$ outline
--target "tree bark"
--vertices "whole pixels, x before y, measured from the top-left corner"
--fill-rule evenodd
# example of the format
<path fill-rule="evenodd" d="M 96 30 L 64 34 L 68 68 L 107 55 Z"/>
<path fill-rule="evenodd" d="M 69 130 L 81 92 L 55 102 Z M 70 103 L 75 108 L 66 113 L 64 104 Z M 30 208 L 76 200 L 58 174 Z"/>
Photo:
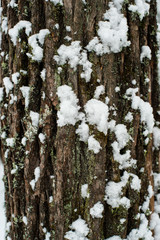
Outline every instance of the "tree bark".
<path fill-rule="evenodd" d="M 157 111 L 159 110 L 159 86 L 157 74 L 157 48 L 156 31 L 157 27 L 156 12 L 156 0 L 151 0 L 149 14 L 140 19 L 137 13 L 128 10 L 132 1 L 124 1 L 121 11 L 127 20 L 128 28 L 128 40 L 132 43 L 117 53 L 111 52 L 99 56 L 93 51 L 86 50 L 86 46 L 97 34 L 99 26 L 99 21 L 104 21 L 103 16 L 109 8 L 109 0 L 87 0 L 85 5 L 82 0 L 64 0 L 63 5 L 59 4 L 55 5 L 52 1 L 38 0 L 19 0 L 14 2 L 18 5 L 12 7 L 8 5 L 10 1 L 2 0 L 2 20 L 7 17 L 8 23 L 8 31 L 2 31 L 0 82 L 4 95 L 1 104 L 1 155 L 5 171 L 4 181 L 5 185 L 6 210 L 7 222 L 11 224 L 6 236 L 13 240 L 42 240 L 47 239 L 64 240 L 67 232 L 71 230 L 70 225 L 80 217 L 85 220 L 89 230 L 87 237 L 91 240 L 99 240 L 106 239 L 115 235 L 125 239 L 133 229 L 139 229 L 141 222 L 137 214 L 144 214 L 149 221 L 154 209 L 154 196 L 150 197 L 148 211 L 143 212 L 142 206 L 148 196 L 148 186 L 154 187 L 152 171 L 159 172 L 159 150 L 153 150 L 153 135 L 149 132 L 147 145 L 145 142 L 146 138 L 144 134 L 145 127 L 141 119 L 141 112 L 132 108 L 132 101 L 125 97 L 128 88 L 138 88 L 137 94 L 144 102 L 148 102 L 153 109 L 155 121 L 160 121 Z M 87 102 L 93 98 L 97 86 L 103 85 L 105 89 L 105 94 L 100 96 L 100 101 L 105 102 L 105 96 L 110 99 L 108 104 L 110 111 L 109 120 L 115 120 L 116 124 L 124 124 L 131 138 L 126 146 L 119 151 L 122 156 L 127 150 L 131 151 L 131 159 L 137 159 L 137 165 L 122 169 L 119 164 L 114 158 L 112 145 L 116 138 L 115 133 L 109 129 L 107 135 L 97 130 L 95 126 L 89 124 L 89 134 L 94 136 L 101 146 L 101 150 L 96 154 L 88 149 L 87 143 L 82 142 L 76 132 L 79 122 L 74 125 L 70 124 L 60 127 L 57 123 L 57 113 L 60 109 L 60 102 L 57 95 L 57 88 L 64 85 L 70 86 L 78 98 L 82 113 Z M 62 44 L 68 46 L 74 41 L 80 41 L 83 50 L 87 52 L 88 59 L 92 64 L 92 72 L 90 81 L 86 82 L 81 76 L 82 71 L 82 65 L 78 65 L 75 71 L 68 62 L 61 66 L 56 62 L 54 57 Z M 46 35 L 43 47 L 43 59 L 39 61 L 33 60 L 27 53 L 33 54 L 24 28 L 19 31 L 16 45 L 14 45 L 9 34 L 9 30 L 22 20 L 28 21 L 32 24 L 30 36 L 38 33 L 42 29 L 49 29 L 50 33 Z M 122 196 L 130 199 L 130 209 L 122 205 L 114 207 L 105 200 L 105 192 L 106 184 L 113 182 L 117 183 L 121 181 L 126 171 L 130 176 L 127 183 L 122 189 Z M 91 217 L 90 210 L 99 200 L 104 207 L 103 216 L 99 218 Z M 152 54 L 151 60 L 141 62 L 140 58 L 142 46 L 149 46 Z M 141 181 L 141 191 L 136 191 L 131 186 L 132 179 L 131 174 L 135 174 Z M 25 107 L 26 102 L 21 90 L 22 85 L 30 87 L 28 108 Z M 39 113 L 39 122 L 38 127 L 34 127 L 29 111 Z M 40 170 L 40 176 L 35 183 L 35 189 L 31 188 L 31 182 L 35 177 L 34 171 L 38 166 Z M 81 186 L 88 183 L 88 197 L 83 198 L 81 192 Z M 8 77 L 13 85 L 7 95 L 4 77 Z M 125 117 L 129 111 L 134 116 L 131 122 L 126 121 Z M 14 72 L 19 74 L 17 85 L 12 82 Z M 14 146 L 7 144 L 7 139 L 13 138 Z M 40 132 L 46 136 L 43 143 L 39 137 Z M 46 70 L 45 81 L 41 76 L 42 69 Z M 69 43 L 64 37 L 68 36 L 72 39 Z M 26 145 L 21 142 L 26 136 Z M 120 87 L 120 91 L 115 91 L 116 86 Z M 67 31 L 66 26 L 70 26 L 71 31 Z M 14 95 L 18 100 L 11 101 Z M 26 217 L 27 223 L 25 224 L 24 217 Z M 149 82 L 144 82 L 147 77 Z M 135 79 L 137 84 L 132 84 Z"/>

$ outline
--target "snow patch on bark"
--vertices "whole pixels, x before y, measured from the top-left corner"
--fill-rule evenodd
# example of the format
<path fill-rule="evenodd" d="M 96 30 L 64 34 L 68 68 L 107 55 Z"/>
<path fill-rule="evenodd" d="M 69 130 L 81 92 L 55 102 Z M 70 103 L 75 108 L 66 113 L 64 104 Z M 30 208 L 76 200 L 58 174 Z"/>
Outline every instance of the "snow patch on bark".
<path fill-rule="evenodd" d="M 101 218 L 104 216 L 102 214 L 104 210 L 104 206 L 103 205 L 100 201 L 98 202 L 90 209 L 90 213 L 93 219 L 94 218 Z"/>
<path fill-rule="evenodd" d="M 151 0 L 135 0 L 135 4 L 133 5 L 134 4 L 130 4 L 128 9 L 134 13 L 138 13 L 140 20 L 142 20 L 145 16 L 149 14 L 150 4 L 149 5 L 150 1 Z"/>
<path fill-rule="evenodd" d="M 0 229 L 0 236 L 2 240 L 6 239 L 5 238 L 5 234 L 6 222 L 5 205 L 5 191 L 3 179 L 4 174 L 4 170 L 1 160 L 0 161 L 0 218 L 1 222 Z"/>
<path fill-rule="evenodd" d="M 71 230 L 66 233 L 64 237 L 69 240 L 90 240 L 87 238 L 88 232 L 89 234 L 89 229 L 85 221 L 86 220 L 81 219 L 81 217 L 78 218 L 80 219 L 78 219 L 71 224 L 70 228 Z"/>
<path fill-rule="evenodd" d="M 27 35 L 28 37 L 31 32 L 31 22 L 23 20 L 22 20 L 18 22 L 13 28 L 9 29 L 9 35 L 11 39 L 12 43 L 13 41 L 14 46 L 16 46 L 18 35 L 20 30 L 24 28 L 25 30 L 26 35 Z"/>
<path fill-rule="evenodd" d="M 47 29 L 43 29 L 39 31 L 40 32 L 29 37 L 28 42 L 32 49 L 32 53 L 27 53 L 27 56 L 31 58 L 33 61 L 37 61 L 40 62 L 42 60 L 43 56 L 43 49 L 44 48 L 40 47 L 44 45 L 44 41 L 46 36 L 47 35 L 51 32 Z"/>

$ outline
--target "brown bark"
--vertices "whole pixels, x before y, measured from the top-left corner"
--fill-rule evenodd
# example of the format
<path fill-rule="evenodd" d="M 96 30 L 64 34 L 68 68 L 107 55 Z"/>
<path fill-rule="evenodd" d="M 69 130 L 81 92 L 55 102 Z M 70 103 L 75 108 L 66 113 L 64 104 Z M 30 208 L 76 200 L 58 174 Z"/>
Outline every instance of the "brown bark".
<path fill-rule="evenodd" d="M 42 29 L 49 29 L 50 33 L 45 39 L 44 48 L 44 56 L 41 62 L 32 61 L 26 54 L 31 51 L 24 29 L 19 34 L 21 40 L 14 46 L 8 34 L 2 33 L 2 51 L 5 56 L 1 57 L 0 78 L 0 85 L 4 86 L 3 79 L 21 70 L 27 71 L 27 76 L 21 72 L 19 82 L 11 91 L 18 98 L 13 104 L 9 104 L 11 96 L 5 94 L 1 107 L 1 116 L 5 115 L 5 119 L 1 119 L 1 132 L 5 131 L 8 138 L 15 138 L 14 148 L 10 147 L 6 158 L 5 153 L 8 148 L 6 144 L 6 139 L 1 139 L 1 154 L 5 170 L 6 204 L 7 221 L 12 223 L 8 236 L 13 240 L 33 240 L 45 238 L 44 227 L 51 235 L 51 239 L 63 240 L 65 234 L 70 228 L 71 223 L 77 219 L 79 215 L 87 222 L 90 231 L 87 237 L 91 240 L 101 240 L 116 235 L 126 238 L 131 230 L 139 227 L 139 220 L 135 220 L 135 216 L 141 212 L 139 208 L 143 203 L 148 192 L 149 183 L 153 186 L 152 170 L 159 171 L 159 152 L 152 149 L 153 145 L 152 134 L 147 147 L 144 143 L 143 128 L 140 118 L 140 112 L 132 109 L 130 101 L 123 98 L 128 87 L 134 87 L 131 80 L 136 79 L 136 85 L 139 89 L 138 96 L 142 95 L 142 99 L 149 102 L 153 108 L 154 116 L 158 122 L 159 118 L 157 114 L 159 103 L 159 87 L 157 78 L 156 37 L 156 0 L 151 0 L 150 9 L 150 14 L 140 21 L 139 17 L 128 10 L 128 4 L 124 4 L 123 11 L 129 26 L 128 35 L 131 45 L 118 53 L 112 53 L 98 56 L 93 52 L 87 52 L 88 58 L 93 65 L 91 80 L 88 84 L 79 76 L 82 70 L 80 65 L 75 72 L 68 64 L 62 65 L 62 72 L 58 74 L 58 65 L 53 58 L 61 44 L 68 44 L 64 37 L 68 35 L 75 41 L 80 41 L 83 48 L 97 35 L 98 22 L 103 20 L 103 15 L 108 8 L 109 0 L 88 0 L 85 8 L 82 0 L 64 0 L 64 6 L 55 5 L 51 2 L 43 0 L 17 0 L 18 8 L 7 7 L 8 1 L 2 0 L 3 16 L 8 17 L 8 29 L 12 28 L 19 20 L 26 20 L 32 22 L 32 30 L 31 35 L 37 33 Z M 65 84 L 71 86 L 78 98 L 82 111 L 87 101 L 93 97 L 95 89 L 99 84 L 104 85 L 106 96 L 110 98 L 109 106 L 116 106 L 117 116 L 111 111 L 110 118 L 116 120 L 116 124 L 125 123 L 133 141 L 129 143 L 124 151 L 131 150 L 131 157 L 137 160 L 137 168 L 130 167 L 127 172 L 137 174 L 142 183 L 141 193 L 136 192 L 128 185 L 123 189 L 124 195 L 131 200 L 131 208 L 126 210 L 125 208 L 113 209 L 104 200 L 106 183 L 110 181 L 119 182 L 124 170 L 119 170 L 119 165 L 113 157 L 111 145 L 115 139 L 115 135 L 109 131 L 106 137 L 90 125 L 90 133 L 95 135 L 101 144 L 102 150 L 97 154 L 89 151 L 86 144 L 80 141 L 76 131 L 76 126 L 68 125 L 64 127 L 57 127 L 57 112 L 59 108 L 59 101 L 56 93 L 59 86 Z M 92 218 L 90 214 L 90 208 L 99 201 L 104 205 L 103 218 Z M 142 45 L 149 45 L 152 51 L 152 59 L 144 64 L 140 60 L 141 49 Z M 30 96 L 29 107 L 25 110 L 25 102 L 20 90 L 22 86 L 30 86 Z M 30 111 L 38 112 L 40 117 L 38 130 L 33 129 L 29 115 Z M 40 167 L 40 177 L 35 186 L 35 191 L 32 190 L 30 183 L 34 176 L 35 167 Z M 84 200 L 81 195 L 81 188 L 82 184 L 88 184 L 90 197 Z M 134 118 L 131 126 L 124 119 L 128 111 L 133 113 Z M 39 133 L 46 134 L 45 144 L 41 143 L 38 137 Z M 21 140 L 28 131 L 28 136 L 26 146 L 22 145 Z M 46 71 L 46 80 L 42 81 L 40 74 L 44 67 Z M 150 211 L 154 212 L 154 200 L 153 197 L 150 201 Z M 19 166 L 16 174 L 10 174 L 15 165 Z M 144 84 L 146 74 L 150 80 L 149 84 Z M 22 220 L 25 215 L 29 224 L 24 224 Z M 66 26 L 71 26 L 71 32 L 66 32 Z M 115 86 L 120 86 L 120 92 L 115 92 Z M 121 217 L 126 220 L 124 224 L 120 224 Z M 59 29 L 54 28 L 58 22 Z M 51 203 L 49 198 L 54 197 Z M 99 78 L 101 83 L 96 83 Z M 145 168 L 142 174 L 141 168 Z"/>

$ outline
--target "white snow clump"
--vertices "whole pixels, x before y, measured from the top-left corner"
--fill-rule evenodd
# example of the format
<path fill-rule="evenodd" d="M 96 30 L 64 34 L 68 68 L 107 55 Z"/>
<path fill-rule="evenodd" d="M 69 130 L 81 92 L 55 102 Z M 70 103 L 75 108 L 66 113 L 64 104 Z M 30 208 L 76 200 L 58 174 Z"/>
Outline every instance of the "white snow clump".
<path fill-rule="evenodd" d="M 100 201 L 96 203 L 90 210 L 90 215 L 91 213 L 92 218 L 102 218 L 103 217 L 102 214 L 103 210 L 104 212 L 104 207 L 102 203 Z"/>
<path fill-rule="evenodd" d="M 145 16 L 146 15 L 150 14 L 149 13 L 150 6 L 149 4 L 150 0 L 135 0 L 135 5 L 131 4 L 130 4 L 128 9 L 133 12 L 135 13 L 139 13 L 138 14 L 141 21 Z"/>
<path fill-rule="evenodd" d="M 127 198 L 123 196 L 123 190 L 122 192 L 123 187 L 125 187 L 127 183 L 129 178 L 129 174 L 125 171 L 122 177 L 120 182 L 109 181 L 106 186 L 105 191 L 105 200 L 106 200 L 108 205 L 112 206 L 112 208 L 116 208 L 120 206 L 122 206 L 127 209 L 131 208 L 130 207 L 130 200 Z"/>
<path fill-rule="evenodd" d="M 25 32 L 28 37 L 31 31 L 31 22 L 23 20 L 22 20 L 18 22 L 14 27 L 9 30 L 9 35 L 11 38 L 12 43 L 13 41 L 14 46 L 16 45 L 19 31 L 24 28 L 25 28 Z"/>
<path fill-rule="evenodd" d="M 69 240 L 88 240 L 87 236 L 89 232 L 89 229 L 85 221 L 86 220 L 81 219 L 81 217 L 78 218 L 80 219 L 78 219 L 71 224 L 70 228 L 71 230 L 66 233 L 64 237 Z"/>
<path fill-rule="evenodd" d="M 30 116 L 32 123 L 33 126 L 37 128 L 39 123 L 39 113 L 31 111 L 30 112 Z"/>
<path fill-rule="evenodd" d="M 81 194 L 82 198 L 88 198 L 89 196 L 88 188 L 88 184 L 83 184 L 81 187 Z"/>
<path fill-rule="evenodd" d="M 57 114 L 58 118 L 57 122 L 60 127 L 64 126 L 68 124 L 75 125 L 79 117 L 79 112 L 78 112 L 80 108 L 77 104 L 78 104 L 78 100 L 75 94 L 72 90 L 72 88 L 66 85 L 64 85 L 59 87 L 58 86 L 57 94 L 60 100 L 60 109 Z"/>
<path fill-rule="evenodd" d="M 92 64 L 92 63 L 88 61 L 87 54 L 85 50 L 82 51 L 82 47 L 80 45 L 80 41 L 74 41 L 68 46 L 64 45 L 64 44 L 60 46 L 60 47 L 57 51 L 58 55 L 56 55 L 55 54 L 54 59 L 57 63 L 57 64 L 62 65 L 66 64 L 68 62 L 73 69 L 76 70 L 78 65 L 81 65 L 83 68 L 83 72 L 81 73 L 81 77 L 84 78 L 85 78 L 86 82 L 89 82 L 91 77 L 92 69 L 91 70 Z"/>
<path fill-rule="evenodd" d="M 30 87 L 26 86 L 22 86 L 21 88 L 20 86 L 20 89 L 25 100 L 25 108 L 28 108 L 29 102 L 29 97 Z"/>
<path fill-rule="evenodd" d="M 27 52 L 28 57 L 30 57 L 33 61 L 37 61 L 40 62 L 42 60 L 43 56 L 43 48 L 40 46 L 38 45 L 41 44 L 43 46 L 46 35 L 47 35 L 51 32 L 47 29 L 42 29 L 39 31 L 40 32 L 29 37 L 28 41 L 30 46 L 32 47 L 32 54 L 28 53 Z"/>
<path fill-rule="evenodd" d="M 115 53 L 121 52 L 122 48 L 130 45 L 130 41 L 127 40 L 127 36 L 128 30 L 127 20 L 124 16 L 124 15 L 120 13 L 118 9 L 114 6 L 114 4 L 110 2 L 109 4 L 109 8 L 104 15 L 104 20 L 106 21 L 99 21 L 98 37 L 94 37 L 89 43 L 86 48 L 89 51 L 95 51 L 97 55 L 101 55 L 112 52 Z"/>
<path fill-rule="evenodd" d="M 84 107 L 86 114 L 86 119 L 90 125 L 96 125 L 97 129 L 101 132 L 102 132 L 106 135 L 107 134 L 108 126 L 108 122 L 109 110 L 107 105 L 101 101 L 100 101 L 96 99 L 92 99 L 88 101 Z"/>
<path fill-rule="evenodd" d="M 140 59 L 142 63 L 144 58 L 149 58 L 147 59 L 151 60 L 151 50 L 149 46 L 142 46 L 142 51 L 140 57 Z"/>

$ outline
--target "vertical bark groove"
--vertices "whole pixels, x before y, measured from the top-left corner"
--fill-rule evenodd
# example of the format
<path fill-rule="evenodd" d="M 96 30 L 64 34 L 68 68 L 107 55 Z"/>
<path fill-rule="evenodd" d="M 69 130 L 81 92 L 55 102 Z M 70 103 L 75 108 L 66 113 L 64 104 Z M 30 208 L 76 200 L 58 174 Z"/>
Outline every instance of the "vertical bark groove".
<path fill-rule="evenodd" d="M 43 48 L 43 61 L 34 61 L 26 54 L 32 52 L 24 29 L 20 30 L 16 46 L 14 46 L 8 33 L 2 32 L 0 79 L 0 86 L 4 87 L 4 77 L 12 78 L 12 74 L 19 72 L 18 82 L 8 94 L 4 90 L 4 97 L 1 103 L 1 134 L 5 131 L 6 137 L 1 139 L 1 154 L 5 170 L 6 204 L 7 222 L 11 222 L 11 226 L 7 236 L 14 240 L 42 240 L 47 239 L 45 234 L 49 233 L 50 239 L 63 240 L 66 232 L 70 230 L 70 226 L 79 216 L 86 221 L 89 228 L 88 239 L 93 240 L 103 240 L 115 235 L 125 238 L 135 228 L 139 228 L 140 220 L 134 218 L 141 212 L 140 208 L 145 200 L 148 193 L 148 185 L 154 186 L 152 171 L 159 172 L 159 150 L 153 151 L 153 135 L 149 134 L 149 143 L 145 146 L 144 127 L 141 122 L 140 111 L 133 110 L 131 100 L 126 99 L 125 95 L 127 88 L 136 88 L 132 82 L 135 78 L 138 95 L 145 101 L 149 102 L 153 109 L 155 120 L 160 122 L 157 112 L 159 108 L 159 85 L 157 77 L 156 1 L 151 0 L 149 14 L 141 22 L 138 15 L 128 10 L 128 3 L 124 3 L 122 11 L 127 20 L 128 26 L 128 38 L 131 42 L 130 46 L 122 49 L 121 53 L 111 53 L 100 56 L 86 50 L 86 46 L 97 34 L 99 21 L 104 21 L 103 16 L 109 5 L 109 0 L 86 0 L 86 6 L 82 0 L 63 0 L 63 7 L 59 4 L 55 5 L 51 1 L 39 0 L 16 0 L 17 7 L 7 7 L 8 1 L 2 0 L 2 17 L 8 17 L 8 29 L 12 28 L 21 20 L 31 21 L 32 25 L 31 35 L 36 34 L 42 29 L 49 29 L 50 33 L 46 36 Z M 99 96 L 104 103 L 106 95 L 110 100 L 108 104 L 110 108 L 109 120 L 115 120 L 117 124 L 125 124 L 133 141 L 129 141 L 128 145 L 119 152 L 124 155 L 130 148 L 132 158 L 137 160 L 137 168 L 129 167 L 127 170 L 129 174 L 135 174 L 141 179 L 142 187 L 140 193 L 132 189 L 130 185 L 132 179 L 130 176 L 127 184 L 122 190 L 124 196 L 130 199 L 131 207 L 128 209 L 123 206 L 113 208 L 104 200 L 106 183 L 110 181 L 119 182 L 124 174 L 126 169 L 120 169 L 119 165 L 113 156 L 112 144 L 116 139 L 115 134 L 109 130 L 106 136 L 93 126 L 89 126 L 89 133 L 94 136 L 100 142 L 102 149 L 97 155 L 89 151 L 86 144 L 80 141 L 76 131 L 79 121 L 75 126 L 71 125 L 61 127 L 57 126 L 57 111 L 59 111 L 59 100 L 57 94 L 57 88 L 65 84 L 71 87 L 79 100 L 79 104 L 83 113 L 85 104 L 93 97 L 97 86 L 103 85 L 105 89 L 105 96 Z M 54 58 L 58 49 L 63 44 L 69 46 L 72 41 L 80 41 L 83 50 L 87 52 L 88 59 L 92 64 L 92 73 L 90 83 L 81 78 L 82 66 L 78 66 L 76 72 L 67 63 L 59 67 Z M 90 213 L 90 209 L 99 201 L 104 205 L 103 218 L 93 218 Z M 152 52 L 152 61 L 146 60 L 142 63 L 140 59 L 141 50 L 143 45 L 149 46 Z M 23 86 L 30 87 L 28 109 L 25 105 L 25 100 L 20 89 Z M 39 114 L 39 127 L 33 127 L 30 110 Z M 40 170 L 40 175 L 33 190 L 30 183 L 35 177 L 35 170 L 38 166 Z M 88 183 L 89 198 L 83 198 L 81 192 L 81 186 Z M 134 117 L 132 123 L 126 122 L 125 117 L 128 112 L 132 113 Z M 14 146 L 8 147 L 6 143 L 6 138 L 14 138 Z M 154 196 L 150 200 L 149 211 L 154 212 Z M 45 81 L 41 76 L 41 71 L 46 70 Z M 17 101 L 10 102 L 12 94 L 17 97 Z M 39 138 L 39 134 L 45 134 L 44 142 Z M 150 83 L 145 83 L 145 77 L 150 79 Z M 70 37 L 71 41 L 65 40 L 66 35 Z M 21 142 L 26 136 L 26 145 Z M 120 87 L 120 91 L 115 91 L 115 87 Z M 71 31 L 65 28 L 70 25 Z M 13 175 L 12 170 L 18 168 Z M 27 225 L 24 221 L 25 216 L 27 220 Z M 121 224 L 123 217 L 126 221 Z"/>

